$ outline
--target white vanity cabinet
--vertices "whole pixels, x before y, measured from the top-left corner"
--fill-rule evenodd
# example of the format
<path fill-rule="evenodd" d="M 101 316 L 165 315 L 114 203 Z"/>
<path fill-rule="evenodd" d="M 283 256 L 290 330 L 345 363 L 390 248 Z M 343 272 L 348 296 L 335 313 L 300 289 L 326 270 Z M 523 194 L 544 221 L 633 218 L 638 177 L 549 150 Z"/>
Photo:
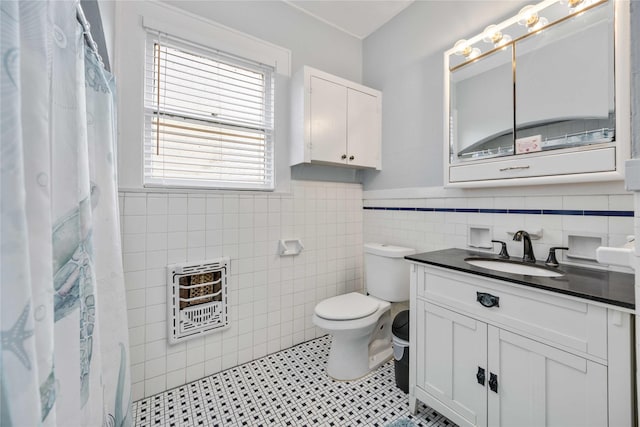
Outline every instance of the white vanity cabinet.
<path fill-rule="evenodd" d="M 409 401 L 413 413 L 418 399 L 462 426 L 630 426 L 634 423 L 631 313 L 578 298 L 535 289 L 421 263 L 412 263 L 411 268 L 411 304 Z"/>
<path fill-rule="evenodd" d="M 292 97 L 291 159 L 290 164 L 312 163 L 347 166 L 351 167 L 380 169 L 381 133 L 381 92 L 309 67 L 304 67 L 293 77 L 291 89 Z"/>

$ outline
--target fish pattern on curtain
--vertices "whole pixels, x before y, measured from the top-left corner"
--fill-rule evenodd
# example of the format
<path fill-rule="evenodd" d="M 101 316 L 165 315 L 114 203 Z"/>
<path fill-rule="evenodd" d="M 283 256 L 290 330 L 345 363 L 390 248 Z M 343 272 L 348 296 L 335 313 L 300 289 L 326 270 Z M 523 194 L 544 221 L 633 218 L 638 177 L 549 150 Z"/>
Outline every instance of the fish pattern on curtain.
<path fill-rule="evenodd" d="M 0 426 L 131 426 L 128 342 L 117 194 L 114 80 L 85 43 L 82 28 L 76 18 L 76 1 L 13 1 L 1 0 L 0 5 L 0 70 L 1 138 L 0 159 Z"/>

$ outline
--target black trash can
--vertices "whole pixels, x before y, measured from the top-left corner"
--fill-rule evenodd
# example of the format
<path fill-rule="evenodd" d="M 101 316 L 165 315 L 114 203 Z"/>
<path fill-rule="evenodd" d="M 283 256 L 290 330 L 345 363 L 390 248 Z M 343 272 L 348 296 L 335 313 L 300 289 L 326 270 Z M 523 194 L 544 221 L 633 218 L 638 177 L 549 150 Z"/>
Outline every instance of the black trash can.
<path fill-rule="evenodd" d="M 409 310 L 404 310 L 397 314 L 392 325 L 392 343 L 393 349 L 396 386 L 406 393 L 409 393 Z"/>

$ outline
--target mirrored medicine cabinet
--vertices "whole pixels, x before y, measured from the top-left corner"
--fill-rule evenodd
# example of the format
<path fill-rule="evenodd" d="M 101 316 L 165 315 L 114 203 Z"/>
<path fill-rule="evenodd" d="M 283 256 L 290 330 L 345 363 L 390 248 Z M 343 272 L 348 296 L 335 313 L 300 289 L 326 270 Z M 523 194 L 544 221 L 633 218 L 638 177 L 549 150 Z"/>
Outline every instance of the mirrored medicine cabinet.
<path fill-rule="evenodd" d="M 445 184 L 449 186 L 491 186 L 615 180 L 623 179 L 623 162 L 629 155 L 629 55 L 628 2 L 613 0 L 547 0 L 537 5 L 525 7 L 514 17 L 500 24 L 487 27 L 484 32 L 468 40 L 461 40 L 445 54 L 445 104 L 447 111 L 445 130 Z"/>

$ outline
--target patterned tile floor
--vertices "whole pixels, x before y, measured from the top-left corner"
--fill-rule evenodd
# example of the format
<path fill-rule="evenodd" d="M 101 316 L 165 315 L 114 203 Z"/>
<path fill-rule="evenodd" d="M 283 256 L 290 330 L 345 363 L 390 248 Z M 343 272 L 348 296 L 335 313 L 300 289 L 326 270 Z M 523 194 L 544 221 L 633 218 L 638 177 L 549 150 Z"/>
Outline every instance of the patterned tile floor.
<path fill-rule="evenodd" d="M 410 419 L 416 426 L 457 427 L 453 423 L 427 406 L 421 405 L 416 416 L 409 415 L 407 396 L 395 386 L 393 362 L 388 362 L 375 371 L 358 380 L 342 382 L 331 380 L 326 374 L 324 369 L 329 350 L 330 336 L 319 338 L 165 392 L 133 403 L 133 414 L 136 426 L 367 426 L 385 426 L 400 418 Z"/>

